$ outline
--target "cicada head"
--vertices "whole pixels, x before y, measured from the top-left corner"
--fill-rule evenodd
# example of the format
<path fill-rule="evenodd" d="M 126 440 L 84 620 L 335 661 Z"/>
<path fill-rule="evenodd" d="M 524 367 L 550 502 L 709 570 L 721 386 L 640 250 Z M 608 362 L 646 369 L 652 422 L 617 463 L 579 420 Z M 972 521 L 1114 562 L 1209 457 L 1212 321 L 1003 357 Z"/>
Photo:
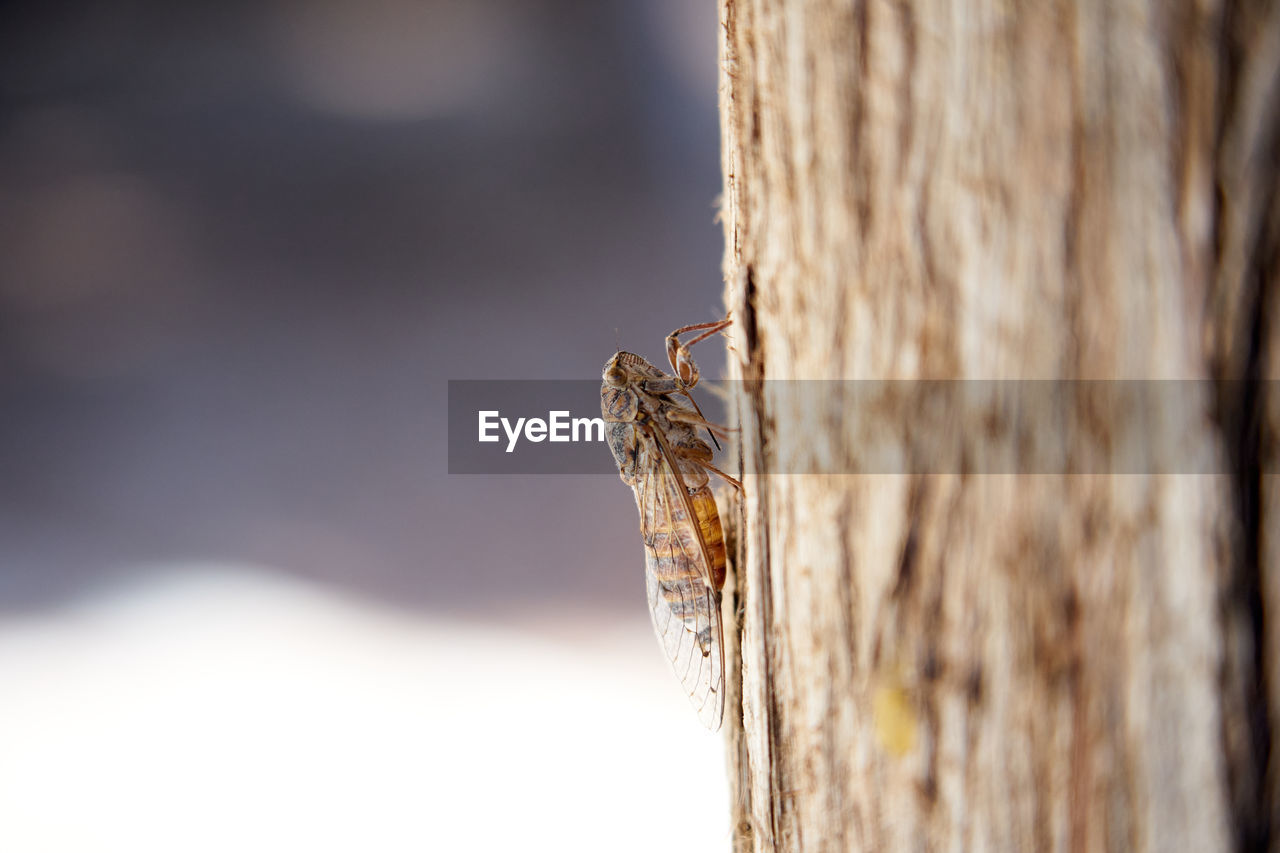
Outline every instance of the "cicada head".
<path fill-rule="evenodd" d="M 635 420 L 640 409 L 641 387 L 644 382 L 670 378 L 643 358 L 632 353 L 620 351 L 608 360 L 603 371 L 601 391 L 602 413 L 606 422 L 630 422 Z"/>
<path fill-rule="evenodd" d="M 602 415 L 607 422 L 634 422 L 639 409 L 639 396 L 633 385 L 644 378 L 641 372 L 636 370 L 636 361 L 648 365 L 638 356 L 625 352 L 617 352 L 606 364 L 602 375 L 601 398 Z"/>
<path fill-rule="evenodd" d="M 605 384 L 615 387 L 623 387 L 627 385 L 647 380 L 665 378 L 666 374 L 642 357 L 630 352 L 621 351 L 614 354 L 605 365 L 603 376 Z"/>
<path fill-rule="evenodd" d="M 609 359 L 604 368 L 602 377 L 604 384 L 602 388 L 606 387 L 618 389 L 626 387 L 629 380 L 628 371 L 620 364 L 620 359 L 628 353 L 619 352 Z"/>

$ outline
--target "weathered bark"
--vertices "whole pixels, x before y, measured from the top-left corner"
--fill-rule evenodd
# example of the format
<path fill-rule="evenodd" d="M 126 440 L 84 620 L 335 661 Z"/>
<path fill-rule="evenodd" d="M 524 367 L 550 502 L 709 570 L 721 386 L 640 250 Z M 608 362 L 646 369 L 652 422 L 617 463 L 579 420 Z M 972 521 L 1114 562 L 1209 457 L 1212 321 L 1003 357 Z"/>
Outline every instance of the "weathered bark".
<path fill-rule="evenodd" d="M 847 411 L 845 421 L 812 421 L 768 381 L 750 385 L 739 412 L 743 458 L 747 474 L 735 577 L 725 599 L 740 619 L 741 706 L 726 710 L 738 807 L 734 844 L 741 850 L 1212 850 L 1268 848 L 1278 813 L 1269 752 L 1280 701 L 1280 583 L 1280 481 L 1274 476 L 1280 405 L 1265 385 L 1224 381 L 1280 377 L 1280 204 L 1276 194 L 1280 120 L 1280 5 L 1274 2 L 858 2 L 847 0 L 720 0 L 727 301 L 736 325 L 733 366 L 744 379 L 1189 379 L 1187 406 L 1204 415 L 1187 451 L 1205 455 L 1214 474 L 1107 474 L 1114 424 L 1091 422 L 1088 394 L 1073 400 L 1069 456 L 1093 474 L 989 474 L 965 468 L 974 444 L 1001 432 L 1000 410 L 975 412 L 925 474 L 912 470 L 910 395 Z M 856 476 L 793 474 L 819 453 L 858 471 L 860 434 L 900 434 L 904 471 Z"/>

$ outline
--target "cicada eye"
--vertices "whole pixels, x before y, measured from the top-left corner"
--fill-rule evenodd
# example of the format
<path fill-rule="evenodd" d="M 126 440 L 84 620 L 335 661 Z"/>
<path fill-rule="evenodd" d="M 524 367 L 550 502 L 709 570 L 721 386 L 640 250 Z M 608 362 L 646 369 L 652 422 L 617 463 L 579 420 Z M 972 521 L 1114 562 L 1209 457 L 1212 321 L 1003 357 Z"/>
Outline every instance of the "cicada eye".
<path fill-rule="evenodd" d="M 611 386 L 616 387 L 623 387 L 626 383 L 626 375 L 624 371 L 615 365 L 610 367 L 604 374 L 604 381 Z"/>

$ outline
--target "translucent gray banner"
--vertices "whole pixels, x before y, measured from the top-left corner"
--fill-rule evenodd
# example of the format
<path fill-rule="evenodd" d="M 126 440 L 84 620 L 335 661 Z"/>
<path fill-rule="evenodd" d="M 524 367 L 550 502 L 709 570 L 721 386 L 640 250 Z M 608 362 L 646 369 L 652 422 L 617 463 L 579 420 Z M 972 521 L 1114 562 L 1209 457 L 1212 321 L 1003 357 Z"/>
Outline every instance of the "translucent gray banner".
<path fill-rule="evenodd" d="M 773 428 L 760 471 L 749 462 L 744 474 L 1227 474 L 1238 461 L 1217 423 L 1218 400 L 1273 399 L 1274 383 L 1220 383 L 1190 380 L 1065 381 L 1049 380 L 894 380 L 794 381 L 773 380 L 762 382 L 705 382 L 693 391 L 709 420 L 725 424 L 725 412 L 747 395 Z M 450 380 L 448 449 L 449 474 L 616 474 L 600 420 L 600 380 Z M 735 449 L 718 452 L 718 465 L 733 473 L 739 466 Z"/>

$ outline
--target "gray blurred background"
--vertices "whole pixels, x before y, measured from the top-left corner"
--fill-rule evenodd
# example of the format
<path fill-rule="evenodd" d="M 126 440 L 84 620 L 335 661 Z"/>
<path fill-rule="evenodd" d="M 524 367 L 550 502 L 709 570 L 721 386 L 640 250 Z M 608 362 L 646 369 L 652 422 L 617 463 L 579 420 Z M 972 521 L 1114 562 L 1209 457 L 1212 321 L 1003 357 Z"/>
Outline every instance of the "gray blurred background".
<path fill-rule="evenodd" d="M 487 479 L 447 477 L 444 443 L 447 378 L 594 378 L 617 345 L 659 358 L 667 331 L 720 314 L 714 5 L 673 0 L 605 3 L 403 0 L 181 4 L 139 3 L 10 3 L 0 13 L 0 599 L 8 610 L 47 607 L 175 558 L 248 560 L 417 607 L 484 616 L 532 600 L 633 608 L 642 587 L 634 505 L 623 484 L 604 478 Z M 716 345 L 699 354 L 708 376 L 719 376 Z"/>
<path fill-rule="evenodd" d="M 615 476 L 450 477 L 446 470 L 447 379 L 594 378 L 619 346 L 660 360 L 669 330 L 721 315 L 715 4 L 480 0 L 268 0 L 195 4 L 24 2 L 0 5 L 0 683 L 0 850 L 648 849 L 674 834 L 688 844 L 727 843 L 718 740 L 699 728 L 646 625 L 641 545 L 633 496 Z M 698 353 L 705 377 L 721 375 L 722 345 Z M 671 813 L 655 804 L 675 784 L 693 800 Z"/>

